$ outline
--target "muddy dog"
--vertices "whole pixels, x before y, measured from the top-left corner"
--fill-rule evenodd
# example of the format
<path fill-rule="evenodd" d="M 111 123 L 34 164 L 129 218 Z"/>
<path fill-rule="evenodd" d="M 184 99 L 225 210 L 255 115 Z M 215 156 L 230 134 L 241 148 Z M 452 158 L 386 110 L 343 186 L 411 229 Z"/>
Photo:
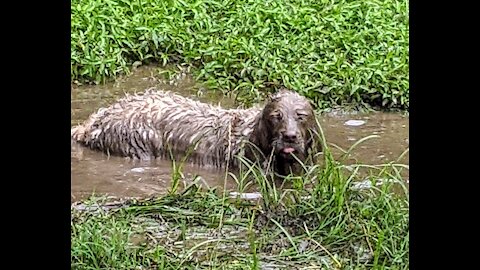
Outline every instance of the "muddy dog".
<path fill-rule="evenodd" d="M 264 169 L 272 168 L 279 175 L 300 174 L 302 169 L 297 160 L 305 161 L 314 144 L 319 151 L 319 145 L 316 141 L 317 125 L 312 107 L 306 98 L 292 91 L 283 88 L 269 98 L 263 108 L 257 107 L 246 109 L 225 109 L 189 99 L 170 92 L 165 92 L 150 88 L 141 95 L 129 95 L 107 108 L 101 108 L 82 124 L 72 128 L 71 135 L 73 140 L 93 149 L 99 150 L 109 154 L 124 156 L 138 159 L 167 158 L 178 158 L 188 155 L 188 161 L 204 166 L 237 168 L 240 162 L 237 156 L 243 156 L 252 161 L 259 161 Z"/>

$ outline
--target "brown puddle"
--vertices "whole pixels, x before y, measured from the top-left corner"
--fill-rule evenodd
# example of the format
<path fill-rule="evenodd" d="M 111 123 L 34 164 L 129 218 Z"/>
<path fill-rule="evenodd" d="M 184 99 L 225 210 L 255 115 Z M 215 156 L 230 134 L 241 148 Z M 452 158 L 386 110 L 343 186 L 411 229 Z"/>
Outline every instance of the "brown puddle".
<path fill-rule="evenodd" d="M 84 148 L 73 143 L 71 150 L 71 202 L 89 197 L 92 193 L 99 195 L 111 195 L 117 197 L 139 197 L 163 194 L 170 188 L 172 176 L 172 162 L 167 160 L 141 161 L 135 161 L 120 157 L 110 156 Z M 377 113 L 363 114 L 325 114 L 320 117 L 320 122 L 325 133 L 327 143 L 336 145 L 346 150 L 362 138 L 372 135 L 379 135 L 379 137 L 367 140 L 355 147 L 347 163 L 354 163 L 355 160 L 363 164 L 377 165 L 395 161 L 408 147 L 409 123 L 408 117 L 397 113 Z M 71 98 L 71 126 L 81 123 L 92 113 L 101 107 L 108 106 L 126 93 L 141 92 L 150 87 L 158 87 L 164 90 L 170 90 L 185 96 L 211 103 L 220 104 L 225 107 L 235 107 L 233 98 L 224 97 L 221 93 L 213 93 L 205 91 L 198 87 L 190 77 L 180 77 L 171 85 L 161 82 L 156 68 L 145 66 L 137 69 L 130 75 L 108 84 L 93 86 L 89 85 L 83 86 L 72 85 Z M 207 186 L 223 188 L 225 176 L 224 172 L 213 169 L 206 169 L 190 164 L 185 164 L 182 171 L 189 184 L 198 175 Z M 360 120 L 365 122 L 358 126 L 351 126 L 344 124 L 350 120 Z M 226 185 L 228 189 L 234 188 L 235 184 L 232 179 L 228 179 Z M 408 153 L 399 162 L 403 164 L 409 164 Z M 403 169 L 401 174 L 408 182 L 408 170 Z M 331 147 L 336 156 L 342 152 Z"/>

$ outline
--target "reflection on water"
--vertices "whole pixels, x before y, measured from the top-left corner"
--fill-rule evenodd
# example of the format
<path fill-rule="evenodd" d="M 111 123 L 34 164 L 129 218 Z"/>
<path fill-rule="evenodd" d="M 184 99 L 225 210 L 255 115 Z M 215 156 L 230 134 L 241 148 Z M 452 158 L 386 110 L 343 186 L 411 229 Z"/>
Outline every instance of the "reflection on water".
<path fill-rule="evenodd" d="M 72 142 L 71 159 L 71 183 L 72 201 L 82 199 L 92 194 L 107 194 L 120 197 L 138 197 L 165 193 L 170 186 L 172 175 L 172 162 L 164 160 L 144 161 L 136 161 L 125 158 L 107 155 L 84 148 Z M 325 133 L 326 139 L 337 157 L 343 152 L 335 147 L 346 150 L 361 139 L 371 135 L 378 135 L 378 138 L 370 139 L 358 145 L 353 151 L 346 163 L 358 162 L 372 165 L 383 164 L 394 161 L 408 148 L 409 122 L 407 117 L 397 113 L 369 113 L 367 114 L 343 115 L 328 114 L 320 116 L 320 122 Z M 235 107 L 233 99 L 224 96 L 219 93 L 202 92 L 188 76 L 177 81 L 176 85 L 168 85 L 160 82 L 154 67 L 140 67 L 129 76 L 110 84 L 94 86 L 72 86 L 71 101 L 71 122 L 72 126 L 80 123 L 100 107 L 108 106 L 126 93 L 140 92 L 150 87 L 158 87 L 164 90 L 170 90 L 186 96 L 206 102 L 220 104 L 225 107 Z M 196 179 L 211 187 L 223 187 L 226 177 L 223 171 L 202 168 L 191 164 L 184 164 L 183 170 L 187 185 Z M 229 178 L 225 184 L 228 189 L 236 187 L 234 181 Z M 409 162 L 407 153 L 399 162 L 405 164 Z M 402 175 L 408 180 L 408 170 L 403 170 Z M 354 122 L 348 120 L 361 120 Z"/>

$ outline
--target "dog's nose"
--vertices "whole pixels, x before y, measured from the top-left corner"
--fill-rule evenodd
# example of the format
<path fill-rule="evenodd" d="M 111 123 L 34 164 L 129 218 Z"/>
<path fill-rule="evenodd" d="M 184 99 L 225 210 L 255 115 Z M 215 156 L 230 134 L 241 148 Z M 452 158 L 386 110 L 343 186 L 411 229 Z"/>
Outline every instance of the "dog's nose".
<path fill-rule="evenodd" d="M 297 138 L 296 132 L 290 131 L 285 131 L 283 134 L 283 138 L 285 142 L 295 142 Z"/>

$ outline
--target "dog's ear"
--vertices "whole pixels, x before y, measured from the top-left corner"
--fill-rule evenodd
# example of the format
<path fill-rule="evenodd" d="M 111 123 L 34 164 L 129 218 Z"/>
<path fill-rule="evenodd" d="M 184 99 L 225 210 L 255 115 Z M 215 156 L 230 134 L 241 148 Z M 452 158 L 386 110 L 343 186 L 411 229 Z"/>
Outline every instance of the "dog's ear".
<path fill-rule="evenodd" d="M 258 115 L 257 122 L 252 132 L 250 137 L 250 141 L 258 147 L 263 153 L 263 154 L 268 155 L 270 151 L 271 151 L 269 142 L 271 137 L 269 130 L 263 116 L 263 112 Z"/>

